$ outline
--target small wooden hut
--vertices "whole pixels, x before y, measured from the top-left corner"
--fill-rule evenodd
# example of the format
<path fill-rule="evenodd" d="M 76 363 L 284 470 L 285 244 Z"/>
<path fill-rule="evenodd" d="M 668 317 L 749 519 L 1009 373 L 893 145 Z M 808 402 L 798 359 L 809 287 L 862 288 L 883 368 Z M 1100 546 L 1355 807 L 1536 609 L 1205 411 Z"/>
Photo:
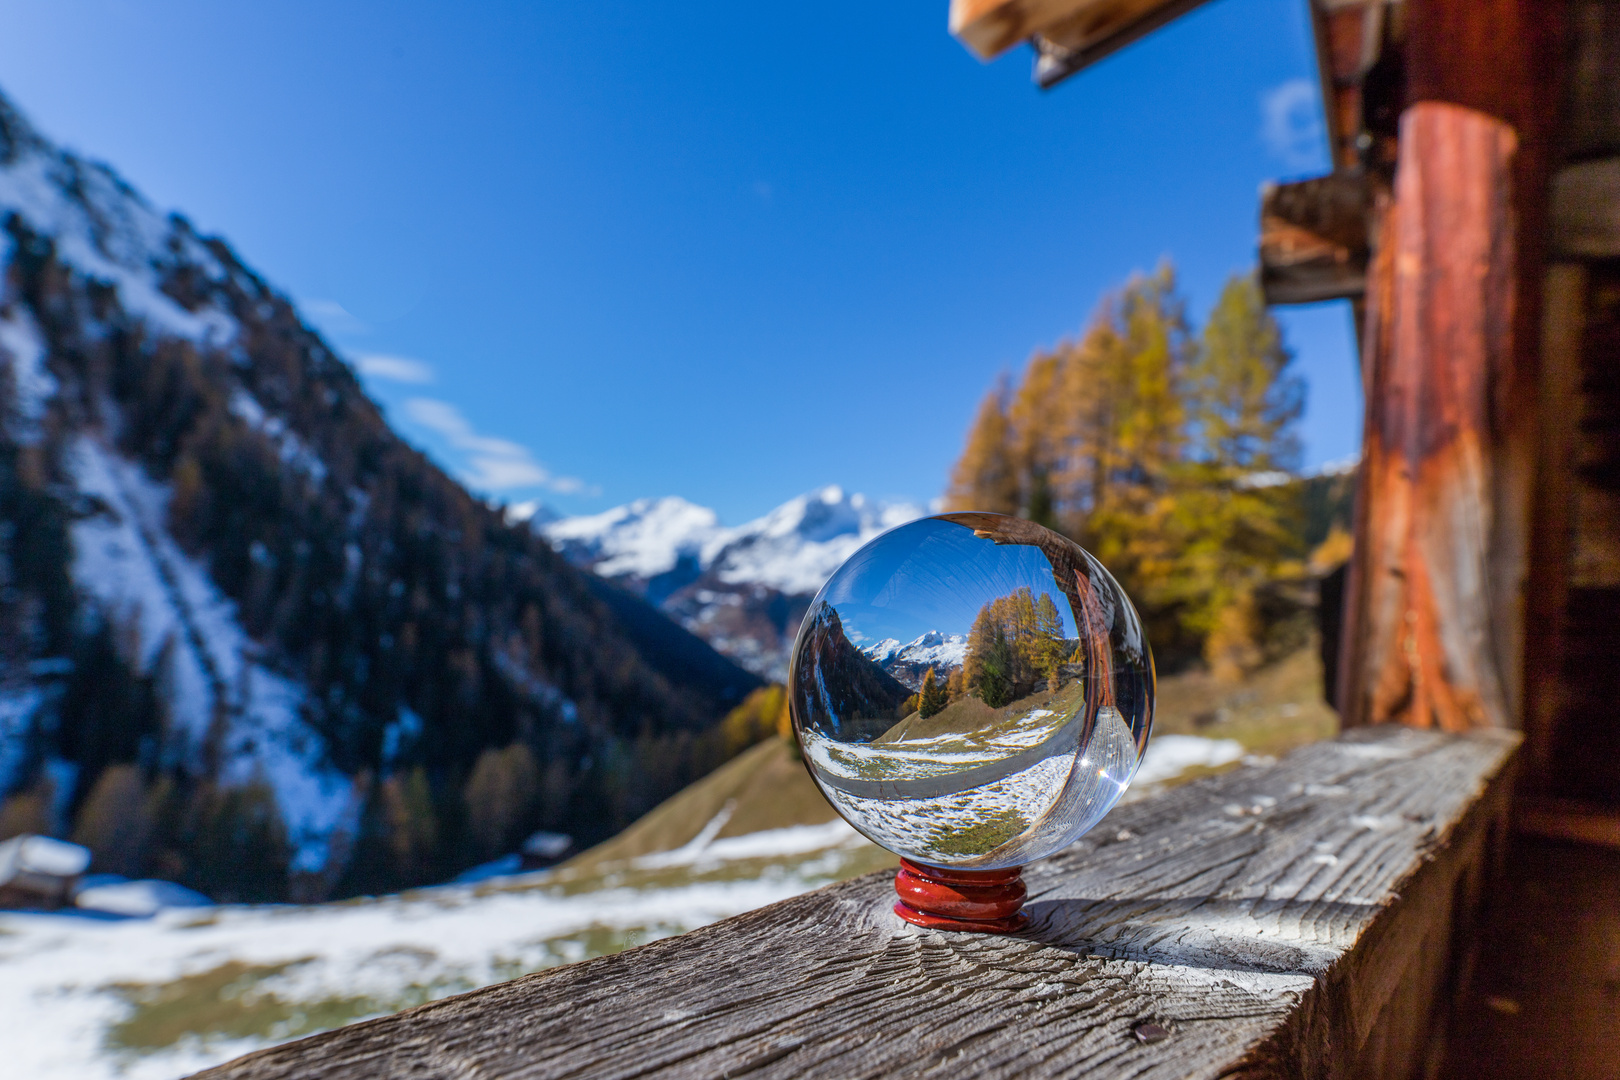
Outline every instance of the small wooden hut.
<path fill-rule="evenodd" d="M 1330 175 L 1270 187 L 1260 205 L 1261 284 L 1274 304 L 1349 298 L 1358 312 L 1366 432 L 1335 685 L 1346 734 L 1272 765 L 1227 772 L 1115 810 L 1107 826 L 1027 871 L 1032 927 L 1015 938 L 919 932 L 888 915 L 892 884 L 883 874 L 854 880 L 637 950 L 539 974 L 245 1057 L 212 1074 L 227 1078 L 407 1076 L 1016 1076 L 1245 1077 L 1620 1076 L 1620 909 L 1620 717 L 1620 255 L 1620 3 L 1613 0 L 1306 0 L 1313 20 L 1334 168 Z M 1026 41 L 1036 50 L 1035 81 L 1048 87 L 1198 5 L 1199 0 L 951 0 L 950 28 L 987 59 Z"/>

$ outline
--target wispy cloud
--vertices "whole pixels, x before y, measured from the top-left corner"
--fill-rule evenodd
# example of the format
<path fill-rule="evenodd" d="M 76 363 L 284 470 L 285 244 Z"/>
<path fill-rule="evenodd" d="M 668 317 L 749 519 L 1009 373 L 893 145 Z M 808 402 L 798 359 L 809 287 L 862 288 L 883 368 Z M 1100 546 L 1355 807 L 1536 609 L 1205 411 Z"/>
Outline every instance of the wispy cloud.
<path fill-rule="evenodd" d="M 1260 102 L 1261 121 L 1260 136 L 1267 150 L 1289 169 L 1305 169 L 1322 166 L 1324 129 L 1320 112 L 1317 88 L 1313 82 L 1304 78 L 1296 78 L 1284 82 L 1264 92 Z"/>
<path fill-rule="evenodd" d="M 399 356 L 380 354 L 362 354 L 355 357 L 354 362 L 362 374 L 378 379 L 411 384 L 428 384 L 434 382 L 435 374 L 431 366 L 420 360 Z"/>
<path fill-rule="evenodd" d="M 554 475 L 534 458 L 529 449 L 513 441 L 478 433 L 454 405 L 441 400 L 426 398 L 413 398 L 404 403 L 404 414 L 413 422 L 440 435 L 453 447 L 467 455 L 461 477 L 473 488 L 491 492 L 537 486 L 565 494 L 585 493 L 593 489 L 577 478 Z"/>
<path fill-rule="evenodd" d="M 300 301 L 297 306 L 301 313 L 316 323 L 321 330 L 334 335 L 370 333 L 370 326 L 348 311 L 338 301 L 321 298 L 308 298 Z"/>

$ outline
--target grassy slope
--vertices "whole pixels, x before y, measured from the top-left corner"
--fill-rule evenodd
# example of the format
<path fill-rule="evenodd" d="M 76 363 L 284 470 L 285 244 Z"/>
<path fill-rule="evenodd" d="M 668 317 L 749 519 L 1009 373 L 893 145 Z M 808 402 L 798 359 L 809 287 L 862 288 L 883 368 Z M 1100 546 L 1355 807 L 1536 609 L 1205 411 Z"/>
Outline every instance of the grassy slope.
<path fill-rule="evenodd" d="M 829 822 L 836 816 L 788 745 L 774 736 L 755 746 L 661 804 L 617 836 L 580 854 L 564 865 L 569 870 L 580 870 L 678 848 L 694 838 L 729 802 L 733 802 L 732 814 L 718 835 L 719 839 L 763 830 Z"/>
<path fill-rule="evenodd" d="M 727 838 L 761 830 L 828 822 L 836 816 L 785 743 L 773 738 L 754 747 L 653 809 L 624 832 L 565 863 L 568 870 L 583 871 L 661 851 L 674 850 L 691 840 L 732 800 L 733 812 L 718 836 Z M 1203 672 L 1187 672 L 1159 680 L 1154 733 L 1236 739 L 1252 754 L 1277 755 L 1337 733 L 1337 715 L 1322 702 L 1320 665 L 1315 643 L 1237 683 L 1222 683 Z M 1213 770 L 1192 768 L 1177 779 L 1189 779 Z M 995 713 L 974 701 L 985 717 Z M 948 709 L 935 720 L 950 720 Z M 896 728 L 915 722 L 915 715 Z"/>
<path fill-rule="evenodd" d="M 1322 698 L 1322 674 L 1316 641 L 1238 683 L 1224 683 L 1199 670 L 1159 680 L 1153 734 L 1184 734 L 1236 739 L 1251 753 L 1278 756 L 1305 744 L 1334 736 L 1338 730 L 1338 717 Z"/>
<path fill-rule="evenodd" d="M 297 909 L 261 909 L 265 934 L 282 943 L 281 953 L 255 942 L 253 912 L 205 913 L 186 926 L 131 923 L 130 933 L 185 936 L 188 953 L 216 921 L 222 934 L 241 921 L 240 942 L 228 937 L 210 946 L 220 962 L 211 969 L 156 973 L 148 981 L 121 979 L 101 988 L 129 1006 L 103 1033 L 104 1049 L 85 1075 L 109 1075 L 152 1054 L 152 1067 L 173 1062 L 166 1075 L 190 1070 L 264 1043 L 308 1033 L 547 966 L 617 951 L 806 888 L 895 864 L 894 856 L 866 843 L 786 856 L 636 865 L 639 856 L 676 849 L 692 840 L 730 801 L 733 811 L 719 837 L 832 821 L 834 814 L 787 745 L 772 737 L 661 804 L 621 834 L 548 873 L 487 882 L 482 885 L 306 908 L 309 914 L 350 911 L 367 925 L 395 919 L 398 940 L 375 956 L 422 955 L 421 963 L 384 988 L 365 975 L 378 962 L 320 956 L 331 944 L 316 927 L 302 929 Z M 1221 684 L 1199 672 L 1161 680 L 1155 733 L 1237 739 L 1252 753 L 1277 754 L 1336 732 L 1336 717 L 1320 700 L 1320 669 L 1312 646 L 1236 684 Z M 455 944 L 469 932 L 455 922 L 459 908 L 480 923 L 488 920 L 483 903 L 510 904 L 527 896 L 535 899 L 528 907 L 501 907 L 501 963 L 480 967 L 477 943 Z M 760 899 L 701 900 L 697 916 L 682 914 L 683 897 L 779 879 L 793 882 Z M 574 897 L 588 900 L 592 914 L 582 920 L 558 914 Z M 66 993 L 36 972 L 32 993 Z M 320 972 L 313 989 L 302 987 L 296 977 L 307 966 Z M 436 961 L 421 942 L 425 937 L 447 954 Z M 197 1057 L 171 1056 L 192 1046 Z M 1210 770 L 1183 772 L 1178 781 Z"/>

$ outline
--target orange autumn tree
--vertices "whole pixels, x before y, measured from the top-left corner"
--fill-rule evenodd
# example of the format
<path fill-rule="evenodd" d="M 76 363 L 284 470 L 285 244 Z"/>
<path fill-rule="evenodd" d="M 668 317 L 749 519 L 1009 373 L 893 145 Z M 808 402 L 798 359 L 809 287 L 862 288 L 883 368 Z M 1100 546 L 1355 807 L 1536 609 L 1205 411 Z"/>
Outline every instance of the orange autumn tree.
<path fill-rule="evenodd" d="M 1297 492 L 1283 480 L 1299 455 L 1293 427 L 1303 407 L 1302 385 L 1289 368 L 1292 359 L 1251 278 L 1239 275 L 1228 282 L 1200 335 L 1192 332 L 1172 269 L 1167 264 L 1152 275 L 1138 275 L 1103 300 L 1085 334 L 1034 356 L 1017 382 L 1003 379 L 982 402 L 946 494 L 947 509 L 1017 513 L 1077 539 L 1110 568 L 1143 611 L 1156 647 L 1166 658 L 1201 653 L 1226 674 L 1259 662 L 1264 628 L 1257 598 L 1269 583 L 1301 572 Z"/>

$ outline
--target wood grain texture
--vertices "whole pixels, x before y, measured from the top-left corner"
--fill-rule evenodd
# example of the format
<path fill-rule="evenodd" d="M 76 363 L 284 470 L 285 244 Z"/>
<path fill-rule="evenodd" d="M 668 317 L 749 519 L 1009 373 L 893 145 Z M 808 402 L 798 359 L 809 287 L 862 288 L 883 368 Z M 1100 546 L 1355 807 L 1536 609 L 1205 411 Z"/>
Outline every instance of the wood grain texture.
<path fill-rule="evenodd" d="M 1516 736 L 1491 732 L 1458 736 L 1384 727 L 1304 748 L 1277 765 L 1243 768 L 1119 808 L 1097 829 L 1062 854 L 1028 867 L 1030 929 L 1016 936 L 956 935 L 915 929 L 893 917 L 891 877 L 872 874 L 636 950 L 538 974 L 261 1052 L 198 1075 L 215 1080 L 410 1078 L 1021 1076 L 1155 1077 L 1416 1076 L 1443 986 L 1457 979 L 1453 930 L 1474 904 L 1503 824 Z M 1170 1037 L 1145 1045 L 1132 1031 L 1144 1022 L 1162 1025 Z"/>
<path fill-rule="evenodd" d="M 1376 179 L 1365 173 L 1342 172 L 1291 183 L 1268 185 L 1261 190 L 1260 282 L 1267 304 L 1313 303 L 1325 300 L 1360 297 L 1365 293 L 1373 214 L 1377 201 Z"/>
<path fill-rule="evenodd" d="M 1612 259 L 1620 256 L 1620 158 L 1609 157 L 1576 163 L 1557 171 L 1551 182 L 1551 246 L 1554 257 L 1573 259 Z"/>
<path fill-rule="evenodd" d="M 1516 454 L 1499 452 L 1496 435 L 1514 425 L 1503 414 L 1516 408 L 1534 413 L 1536 404 L 1498 397 L 1514 361 L 1515 235 L 1510 189 L 1516 139 L 1509 125 L 1480 112 L 1426 101 L 1409 108 L 1402 120 L 1393 223 L 1382 284 L 1370 298 L 1364 367 L 1367 406 L 1354 564 L 1347 596 L 1347 650 L 1340 663 L 1341 715 L 1348 726 L 1396 721 L 1457 731 L 1481 726 L 1518 727 L 1516 695 L 1525 555 L 1519 544 L 1530 509 Z"/>

